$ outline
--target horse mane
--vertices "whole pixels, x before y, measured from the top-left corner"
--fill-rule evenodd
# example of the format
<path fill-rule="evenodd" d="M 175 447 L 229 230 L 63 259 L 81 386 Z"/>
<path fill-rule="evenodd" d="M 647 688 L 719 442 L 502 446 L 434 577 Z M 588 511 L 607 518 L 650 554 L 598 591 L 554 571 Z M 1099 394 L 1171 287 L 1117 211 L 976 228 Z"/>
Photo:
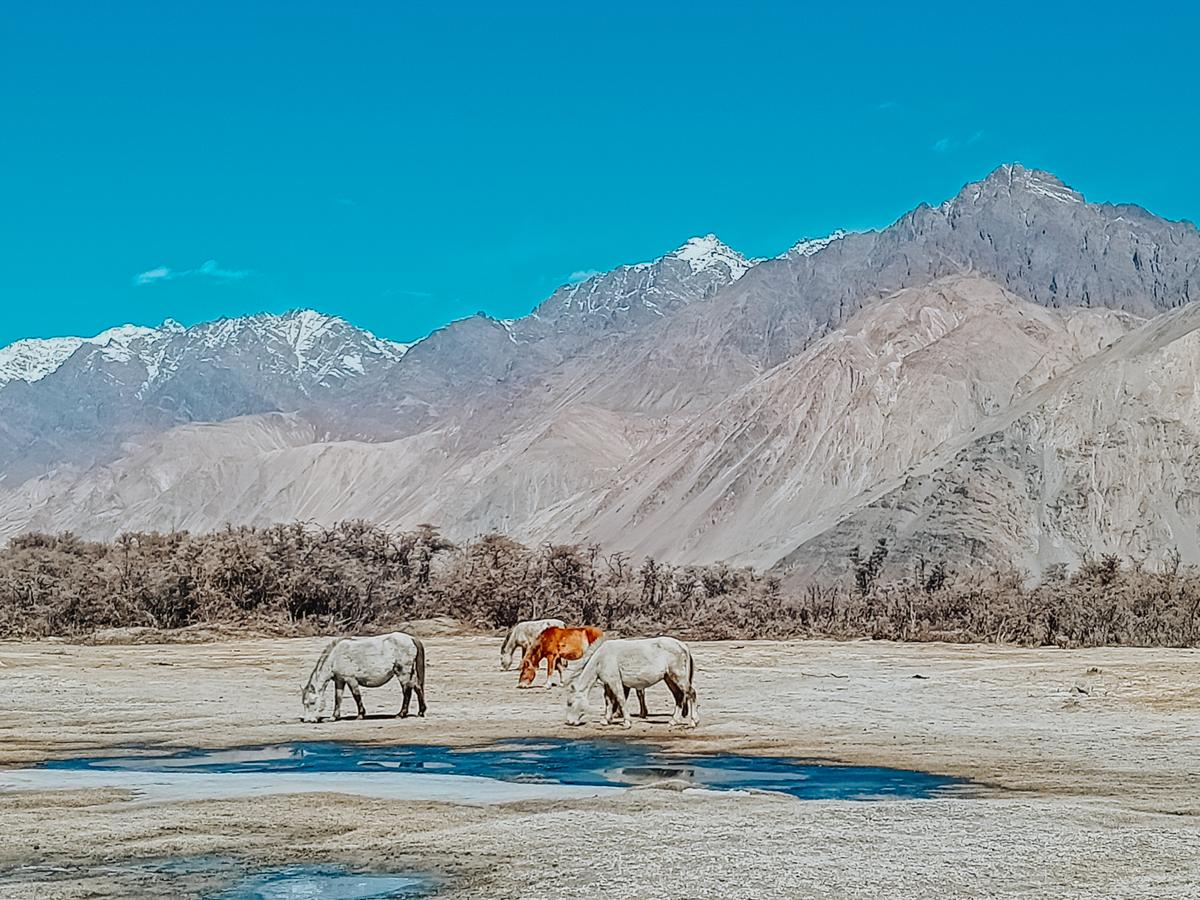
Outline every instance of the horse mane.
<path fill-rule="evenodd" d="M 514 623 L 507 631 L 502 645 L 501 652 L 502 656 L 506 657 L 513 651 L 514 637 L 518 623 Z"/>
<path fill-rule="evenodd" d="M 528 658 L 538 663 L 547 656 L 547 647 L 552 636 L 556 637 L 561 632 L 570 630 L 559 626 L 550 626 L 542 630 L 526 650 L 523 659 Z"/>
<path fill-rule="evenodd" d="M 307 686 L 314 687 L 317 674 L 326 664 L 330 655 L 336 646 L 345 639 L 339 637 L 330 642 L 321 653 L 309 676 Z"/>

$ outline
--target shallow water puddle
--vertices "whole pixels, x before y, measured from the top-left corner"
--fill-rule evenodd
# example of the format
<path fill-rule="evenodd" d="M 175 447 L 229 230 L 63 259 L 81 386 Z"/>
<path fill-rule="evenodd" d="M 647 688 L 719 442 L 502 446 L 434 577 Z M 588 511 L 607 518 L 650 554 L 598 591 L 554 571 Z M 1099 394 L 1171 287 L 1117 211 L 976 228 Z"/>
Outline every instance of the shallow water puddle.
<path fill-rule="evenodd" d="M 691 787 L 718 790 L 757 790 L 777 792 L 804 799 L 922 799 L 958 792 L 969 784 L 958 779 L 910 770 L 829 764 L 792 758 L 728 754 L 676 755 L 647 744 L 606 740 L 551 741 L 540 739 L 462 748 L 433 745 L 363 745 L 332 742 L 306 742 L 216 751 L 195 749 L 166 754 L 141 751 L 50 761 L 37 770 L 0 773 L 0 788 L 11 776 L 34 771 L 71 780 L 73 775 L 107 785 L 144 789 L 148 786 L 223 786 L 235 795 L 277 780 L 275 794 L 290 790 L 336 790 L 471 803 L 487 803 L 538 796 L 561 796 L 564 789 L 579 797 L 641 784 L 669 781 Z"/>
<path fill-rule="evenodd" d="M 250 875 L 228 889 L 214 894 L 214 900 L 318 900 L 379 900 L 383 898 L 415 898 L 427 895 L 433 889 L 428 880 L 415 876 L 380 874 L 350 873 L 337 869 L 306 866 L 296 866 Z"/>
<path fill-rule="evenodd" d="M 89 866 L 28 866 L 0 872 L 0 889 L 18 885 L 34 889 L 36 895 L 54 895 L 65 886 L 92 891 L 95 896 L 191 896 L 223 900 L 405 900 L 424 897 L 436 892 L 439 883 L 437 877 L 408 874 L 351 871 L 336 865 L 295 865 L 256 869 L 244 861 L 223 857 L 192 857 L 175 859 L 132 861 L 124 863 Z"/>

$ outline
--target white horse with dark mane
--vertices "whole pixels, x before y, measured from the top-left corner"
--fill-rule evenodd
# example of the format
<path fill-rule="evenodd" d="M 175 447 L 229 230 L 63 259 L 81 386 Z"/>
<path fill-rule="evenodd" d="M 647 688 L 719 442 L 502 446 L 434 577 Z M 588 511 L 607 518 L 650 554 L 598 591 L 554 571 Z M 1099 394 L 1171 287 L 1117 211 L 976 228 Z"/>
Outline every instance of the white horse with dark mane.
<path fill-rule="evenodd" d="M 425 651 L 421 640 L 402 632 L 396 632 L 375 637 L 355 637 L 339 638 L 328 645 L 317 661 L 302 692 L 303 722 L 318 722 L 324 709 L 326 689 L 332 680 L 335 687 L 333 719 L 339 719 L 343 688 L 348 686 L 356 703 L 359 717 L 366 717 L 359 687 L 379 687 L 396 678 L 403 688 L 403 699 L 399 717 L 407 717 L 413 691 L 417 694 L 419 716 L 425 716 L 426 706 L 424 693 L 425 671 Z"/>
<path fill-rule="evenodd" d="M 550 627 L 565 627 L 565 621 L 555 618 L 542 619 L 517 622 L 507 633 L 500 651 L 502 668 L 506 670 L 510 669 L 515 661 L 523 656 L 534 643 L 544 630 Z"/>
<path fill-rule="evenodd" d="M 694 666 L 692 655 L 686 644 L 670 636 L 645 639 L 619 639 L 603 640 L 596 644 L 577 672 L 567 682 L 568 692 L 566 724 L 582 725 L 586 712 L 589 692 L 598 683 L 603 687 L 605 696 L 604 724 L 610 724 L 614 713 L 620 713 L 623 727 L 631 728 L 631 719 L 626 702 L 631 688 L 640 694 L 647 688 L 661 681 L 666 683 L 675 700 L 676 709 L 672 717 L 672 724 L 695 726 L 698 722 L 697 698 L 693 684 Z M 645 715 L 645 704 L 642 698 L 642 710 Z"/>

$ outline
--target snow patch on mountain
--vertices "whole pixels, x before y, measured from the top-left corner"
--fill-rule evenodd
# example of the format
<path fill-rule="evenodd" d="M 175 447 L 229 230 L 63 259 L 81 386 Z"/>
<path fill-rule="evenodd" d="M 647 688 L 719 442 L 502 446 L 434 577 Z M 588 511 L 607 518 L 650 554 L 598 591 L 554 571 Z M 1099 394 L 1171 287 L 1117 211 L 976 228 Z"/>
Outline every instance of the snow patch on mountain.
<path fill-rule="evenodd" d="M 129 362 L 136 358 L 140 358 L 144 361 L 154 357 L 153 348 L 147 346 L 163 336 L 160 330 L 143 326 L 123 325 L 106 330 L 89 342 L 101 346 L 103 358 L 117 362 Z"/>
<path fill-rule="evenodd" d="M 777 258 L 794 258 L 800 256 L 811 256 L 823 250 L 832 243 L 845 237 L 848 232 L 838 229 L 825 237 L 804 239 L 794 245 Z"/>
<path fill-rule="evenodd" d="M 1039 196 L 1043 196 L 1061 203 L 1080 203 L 1084 202 L 1082 195 L 1068 188 L 1059 181 L 1040 177 L 1038 173 L 1032 172 L 1027 175 L 1026 187 L 1029 192 Z"/>
<path fill-rule="evenodd" d="M 37 382 L 55 370 L 84 343 L 84 339 L 75 337 L 63 337 L 46 339 L 33 338 L 20 340 L 0 349 L 0 386 L 16 380 L 32 383 Z"/>

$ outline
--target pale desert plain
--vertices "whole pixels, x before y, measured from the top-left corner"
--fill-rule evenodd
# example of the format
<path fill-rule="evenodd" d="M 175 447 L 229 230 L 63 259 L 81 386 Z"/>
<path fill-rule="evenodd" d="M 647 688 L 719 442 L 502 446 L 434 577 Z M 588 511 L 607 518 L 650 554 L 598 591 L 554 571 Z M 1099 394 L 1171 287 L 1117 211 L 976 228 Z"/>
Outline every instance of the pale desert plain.
<path fill-rule="evenodd" d="M 661 685 L 648 691 L 652 716 L 627 731 L 598 725 L 598 698 L 584 727 L 565 727 L 563 688 L 517 690 L 515 673 L 500 670 L 497 636 L 428 637 L 428 716 L 301 724 L 299 690 L 325 639 L 240 639 L 188 644 L 81 645 L 54 642 L 0 643 L 0 895 L 6 898 L 197 895 L 218 889 L 212 877 L 139 868 L 140 861 L 197 858 L 235 859 L 252 866 L 331 862 L 365 870 L 432 873 L 442 897 L 1186 897 L 1200 893 L 1200 651 L 1169 649 L 1027 649 L 997 646 L 830 641 L 693 643 L 702 723 L 693 731 L 668 726 L 669 696 Z M 970 779 L 977 786 L 945 798 L 871 801 L 802 800 L 780 795 L 683 790 L 670 783 L 573 796 L 463 803 L 330 793 L 253 793 L 207 798 L 146 794 L 105 786 L 21 782 L 17 774 L 40 761 L 116 748 L 236 747 L 307 740 L 465 745 L 540 736 L 652 741 L 670 751 L 765 754 L 917 769 Z M 399 687 L 363 691 L 369 716 L 398 709 Z"/>

